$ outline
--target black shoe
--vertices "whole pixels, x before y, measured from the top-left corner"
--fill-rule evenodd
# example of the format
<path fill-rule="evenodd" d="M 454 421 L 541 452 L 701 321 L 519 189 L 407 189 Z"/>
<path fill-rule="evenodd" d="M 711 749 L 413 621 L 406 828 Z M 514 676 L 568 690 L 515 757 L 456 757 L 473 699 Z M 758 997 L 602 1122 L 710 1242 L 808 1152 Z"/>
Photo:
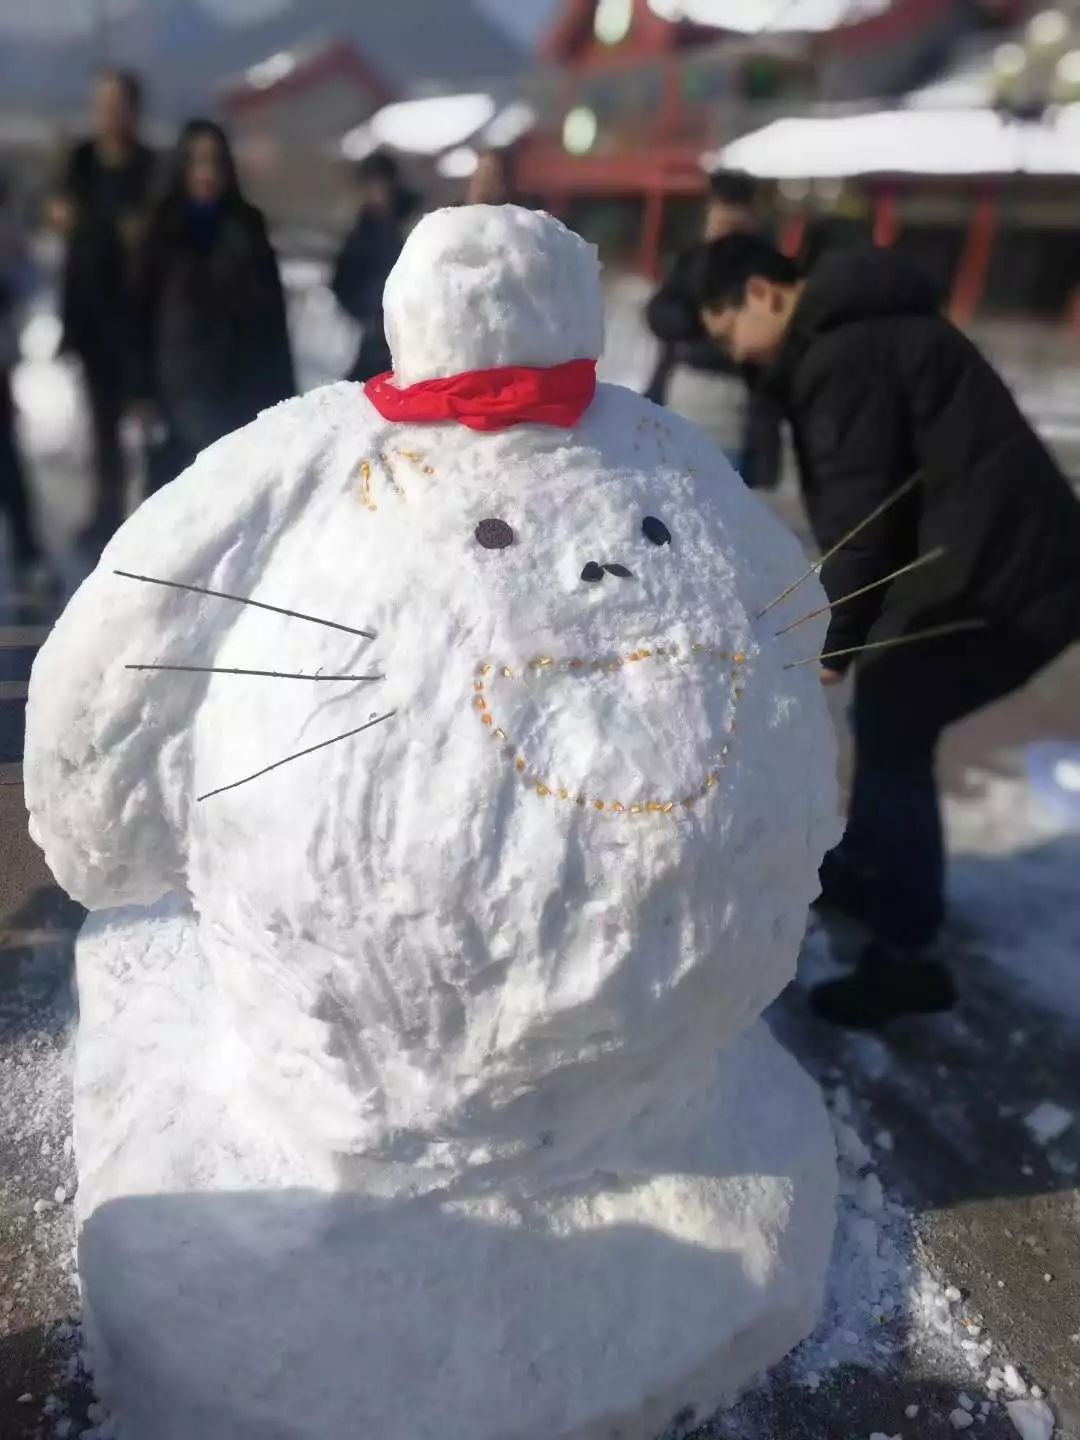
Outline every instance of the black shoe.
<path fill-rule="evenodd" d="M 943 1012 L 952 1008 L 958 999 L 954 982 L 948 968 L 940 961 L 901 954 L 876 944 L 863 951 L 853 975 L 815 987 L 809 994 L 810 1006 L 818 1017 L 832 1024 L 855 1029 L 876 1029 L 897 1018 Z"/>

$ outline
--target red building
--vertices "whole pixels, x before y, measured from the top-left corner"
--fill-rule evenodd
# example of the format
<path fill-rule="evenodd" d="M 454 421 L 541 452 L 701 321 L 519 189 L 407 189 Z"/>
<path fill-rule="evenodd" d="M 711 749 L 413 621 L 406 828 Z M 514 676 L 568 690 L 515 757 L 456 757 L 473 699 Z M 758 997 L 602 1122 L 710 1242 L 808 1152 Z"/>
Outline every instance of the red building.
<path fill-rule="evenodd" d="M 542 47 L 543 70 L 532 95 L 541 121 L 519 151 L 516 164 L 517 185 L 598 242 L 610 261 L 657 273 L 664 255 L 681 245 L 694 230 L 705 180 L 700 157 L 746 131 L 817 102 L 897 94 L 923 77 L 943 54 L 963 23 L 961 0 L 892 0 L 883 12 L 822 34 L 737 34 L 717 27 L 662 20 L 645 0 L 566 0 Z"/>

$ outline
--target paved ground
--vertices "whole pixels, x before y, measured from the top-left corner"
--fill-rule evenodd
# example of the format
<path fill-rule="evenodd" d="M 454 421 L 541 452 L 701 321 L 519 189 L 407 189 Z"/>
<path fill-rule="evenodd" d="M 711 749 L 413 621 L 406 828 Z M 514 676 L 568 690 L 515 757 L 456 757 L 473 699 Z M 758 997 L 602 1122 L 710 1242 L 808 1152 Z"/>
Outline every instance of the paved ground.
<path fill-rule="evenodd" d="M 1049 1394 L 1059 1415 L 1059 1436 L 1080 1436 L 1080 1023 L 1077 1006 L 1053 1005 L 1002 963 L 970 897 L 1011 893 L 1034 969 L 1051 921 L 1058 944 L 1075 951 L 1074 995 L 1080 986 L 1080 868 L 1062 864 L 1076 838 L 1056 837 L 1042 849 L 971 862 L 964 874 L 969 907 L 953 942 L 964 1001 L 953 1017 L 897 1025 L 886 1042 L 838 1036 L 811 1023 L 798 986 L 775 1008 L 774 1024 L 809 1069 L 849 1105 L 852 1123 L 867 1142 L 888 1132 L 872 1155 L 878 1174 L 904 1205 L 899 1219 L 912 1255 L 962 1293 L 956 1315 L 994 1342 L 987 1365 L 1014 1362 Z M 0 1085 L 0 1436 L 10 1440 L 80 1433 L 88 1399 L 72 1377 L 68 1320 L 77 1299 L 69 1270 L 54 1261 L 70 1239 L 66 1047 L 73 1015 L 70 987 L 71 944 L 82 914 L 53 884 L 26 832 L 20 780 L 21 704 L 32 656 L 53 614 L 49 605 L 13 595 L 0 567 Z M 988 1398 L 957 1345 L 930 1343 L 924 1326 L 900 1320 L 868 1369 L 845 1360 L 814 1386 L 794 1366 L 699 1434 L 743 1440 L 858 1440 L 876 1433 L 913 1440 L 949 1436 L 960 1390 L 980 1402 Z M 1045 736 L 1080 739 L 1080 653 L 1073 653 L 1029 689 L 956 730 L 942 757 L 945 783 L 958 801 L 968 793 L 971 771 L 1014 777 L 1023 745 Z M 63 546 L 80 518 L 79 471 L 67 456 L 44 454 L 37 479 L 50 510 L 51 541 Z M 1045 1099 L 1071 1110 L 1078 1122 L 1051 1147 L 1034 1143 L 1022 1118 Z M 975 1423 L 985 1436 L 1016 1435 L 1003 1410 L 997 1405 Z M 804 972 L 811 978 L 831 949 L 818 934 L 808 942 Z M 71 1408 L 59 1418 L 43 1415 L 43 1397 L 59 1393 Z M 790 493 L 776 505 L 799 524 Z M 850 939 L 839 935 L 831 948 L 842 955 Z"/>

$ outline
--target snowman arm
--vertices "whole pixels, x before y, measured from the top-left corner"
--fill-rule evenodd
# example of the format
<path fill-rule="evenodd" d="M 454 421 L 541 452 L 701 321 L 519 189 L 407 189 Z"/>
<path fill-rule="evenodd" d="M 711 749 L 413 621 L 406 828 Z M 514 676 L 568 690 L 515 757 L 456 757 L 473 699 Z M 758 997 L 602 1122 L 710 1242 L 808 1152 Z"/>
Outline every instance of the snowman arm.
<path fill-rule="evenodd" d="M 99 565 L 74 596 L 35 661 L 28 700 L 24 779 L 31 830 L 60 885 L 91 909 L 126 903 L 148 904 L 185 884 L 187 807 L 190 803 L 190 729 L 208 677 L 130 671 L 130 663 L 182 663 L 211 657 L 242 606 L 116 576 L 118 569 L 243 594 L 288 519 L 292 488 L 282 476 L 288 472 L 285 437 L 275 447 L 271 431 L 287 405 L 211 447 L 181 477 L 145 503 L 110 542 Z M 275 460 L 252 464 L 254 450 Z"/>

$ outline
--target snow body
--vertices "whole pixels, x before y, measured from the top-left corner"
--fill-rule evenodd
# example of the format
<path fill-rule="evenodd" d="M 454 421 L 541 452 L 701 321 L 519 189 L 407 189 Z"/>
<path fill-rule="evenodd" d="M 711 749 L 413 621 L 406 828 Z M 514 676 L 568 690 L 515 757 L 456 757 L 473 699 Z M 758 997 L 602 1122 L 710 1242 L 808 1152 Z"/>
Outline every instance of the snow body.
<path fill-rule="evenodd" d="M 819 859 L 836 834 L 833 738 L 814 668 L 784 669 L 819 646 L 822 621 L 776 639 L 777 621 L 825 603 L 815 580 L 762 620 L 752 618 L 806 567 L 798 546 L 698 431 L 624 390 L 603 386 L 575 430 L 525 426 L 484 436 L 455 425 L 389 425 L 354 385 L 338 384 L 278 407 L 214 446 L 124 525 L 38 655 L 30 690 L 26 778 L 32 830 L 61 884 L 91 908 L 140 907 L 92 918 L 78 951 L 81 1020 L 76 1105 L 85 1294 L 103 1388 L 125 1435 L 322 1438 L 350 1429 L 405 1440 L 434 1426 L 475 1439 L 654 1434 L 685 1404 L 712 1405 L 799 1340 L 816 1318 L 832 1230 L 836 1168 L 818 1092 L 754 1021 L 791 976 Z M 416 228 L 386 289 L 387 328 L 403 380 L 510 363 L 548 365 L 598 354 L 603 332 L 594 252 L 551 219 L 503 206 L 439 213 Z M 244 605 L 118 577 L 117 569 L 215 589 L 371 632 L 372 640 Z M 343 682 L 132 671 L 140 662 L 384 677 Z M 196 798 L 386 713 L 392 718 L 234 789 Z M 196 1385 L 182 1379 L 180 1338 L 198 1332 L 206 1348 Z M 483 549 L 475 526 L 496 517 L 513 529 L 512 546 Z M 349 1368 L 324 1333 L 348 1311 Z M 631 570 L 590 585 L 580 575 L 589 560 Z M 663 520 L 672 542 L 655 546 L 642 532 L 646 515 Z M 278 1362 L 270 1366 L 261 1337 L 272 1305 Z M 293 1407 L 289 1392 L 326 1399 Z"/>

